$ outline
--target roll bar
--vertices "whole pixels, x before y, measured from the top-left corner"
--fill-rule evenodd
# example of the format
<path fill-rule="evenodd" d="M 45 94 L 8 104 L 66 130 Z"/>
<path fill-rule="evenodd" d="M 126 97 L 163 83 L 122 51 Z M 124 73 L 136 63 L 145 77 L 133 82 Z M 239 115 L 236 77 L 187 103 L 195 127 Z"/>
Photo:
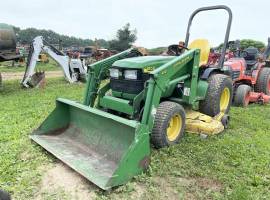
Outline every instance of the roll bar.
<path fill-rule="evenodd" d="M 218 10 L 223 10 L 227 11 L 227 12 L 229 16 L 226 31 L 224 42 L 224 43 L 219 61 L 218 66 L 220 68 L 222 68 L 224 62 L 226 51 L 227 45 L 228 43 L 231 26 L 232 20 L 232 12 L 230 8 L 224 5 L 218 5 L 216 6 L 212 6 L 199 8 L 192 13 L 189 19 L 188 25 L 187 28 L 185 43 L 185 47 L 189 46 L 188 45 L 190 34 L 190 30 L 192 23 L 193 20 L 195 16 L 199 13 L 203 11 Z"/>

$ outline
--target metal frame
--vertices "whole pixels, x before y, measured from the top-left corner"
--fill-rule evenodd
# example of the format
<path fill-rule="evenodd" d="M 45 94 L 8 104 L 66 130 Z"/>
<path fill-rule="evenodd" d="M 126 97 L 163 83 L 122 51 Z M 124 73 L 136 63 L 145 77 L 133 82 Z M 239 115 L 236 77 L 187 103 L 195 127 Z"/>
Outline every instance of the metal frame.
<path fill-rule="evenodd" d="M 189 46 L 188 45 L 190 34 L 190 30 L 192 23 L 193 20 L 195 16 L 199 13 L 204 11 L 217 10 L 223 10 L 227 11 L 227 12 L 229 16 L 226 31 L 223 48 L 222 47 L 222 52 L 219 60 L 218 67 L 221 68 L 222 68 L 225 58 L 226 50 L 229 38 L 230 31 L 231 27 L 232 19 L 232 12 L 230 8 L 224 5 L 219 5 L 215 6 L 203 7 L 196 10 L 192 13 L 189 19 L 188 25 L 187 28 L 185 43 L 185 47 Z"/>

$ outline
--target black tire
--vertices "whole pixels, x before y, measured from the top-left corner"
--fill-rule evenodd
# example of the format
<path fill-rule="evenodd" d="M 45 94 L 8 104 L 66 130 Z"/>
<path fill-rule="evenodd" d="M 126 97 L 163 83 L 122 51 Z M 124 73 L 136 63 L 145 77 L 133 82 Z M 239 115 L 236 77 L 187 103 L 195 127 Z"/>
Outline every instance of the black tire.
<path fill-rule="evenodd" d="M 270 68 L 262 68 L 260 72 L 259 73 L 257 81 L 255 85 L 255 92 L 262 92 L 267 95 L 270 95 Z"/>
<path fill-rule="evenodd" d="M 221 122 L 225 129 L 227 129 L 230 121 L 230 116 L 226 114 L 221 118 Z"/>
<path fill-rule="evenodd" d="M 226 75 L 222 74 L 214 74 L 209 77 L 208 82 L 208 88 L 206 96 L 204 100 L 200 101 L 199 108 L 200 112 L 213 117 L 215 116 L 221 112 L 220 105 L 221 96 L 226 87 L 229 91 L 230 95 L 228 104 L 225 110 L 223 110 L 224 114 L 229 112 L 232 101 L 233 92 L 232 91 L 232 81 L 230 77 Z"/>
<path fill-rule="evenodd" d="M 9 193 L 5 191 L 0 189 L 0 200 L 11 200 L 11 197 Z"/>
<path fill-rule="evenodd" d="M 251 90 L 251 87 L 247 85 L 240 85 L 236 90 L 236 92 L 234 98 L 234 105 L 240 107 L 247 107 L 249 103 L 249 98 L 248 98 L 250 94 Z"/>
<path fill-rule="evenodd" d="M 176 103 L 168 101 L 167 101 L 160 103 L 155 116 L 154 125 L 151 136 L 151 142 L 154 146 L 156 148 L 161 148 L 166 147 L 179 143 L 180 139 L 184 136 L 185 122 L 186 117 L 184 108 L 180 105 Z M 170 122 L 173 117 L 175 117 L 182 121 L 181 122 L 179 126 L 179 133 L 176 129 L 176 133 L 174 138 L 169 138 L 168 133 L 167 133 Z"/>

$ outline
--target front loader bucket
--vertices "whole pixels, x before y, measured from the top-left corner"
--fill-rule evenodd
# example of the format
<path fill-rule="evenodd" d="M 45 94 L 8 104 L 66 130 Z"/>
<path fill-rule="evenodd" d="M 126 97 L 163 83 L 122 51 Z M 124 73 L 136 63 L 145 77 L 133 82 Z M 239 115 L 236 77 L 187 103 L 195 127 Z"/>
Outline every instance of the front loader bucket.
<path fill-rule="evenodd" d="M 122 118 L 69 100 L 62 99 L 58 99 L 55 109 L 41 125 L 30 137 L 36 142 L 59 159 L 101 188 L 105 190 L 118 185 L 124 184 L 134 176 L 141 173 L 148 166 L 150 153 L 149 132 L 147 127 L 135 121 Z"/>

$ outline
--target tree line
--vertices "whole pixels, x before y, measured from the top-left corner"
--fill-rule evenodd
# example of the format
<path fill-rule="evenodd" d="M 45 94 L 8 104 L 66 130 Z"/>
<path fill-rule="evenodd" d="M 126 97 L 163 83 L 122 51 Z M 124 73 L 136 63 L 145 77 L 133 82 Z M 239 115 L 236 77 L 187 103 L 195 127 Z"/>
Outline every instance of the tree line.
<path fill-rule="evenodd" d="M 18 43 L 24 45 L 29 45 L 36 36 L 43 36 L 44 39 L 51 44 L 60 44 L 61 42 L 62 47 L 69 47 L 74 46 L 81 47 L 92 46 L 96 46 L 96 45 L 100 48 L 106 48 L 121 51 L 125 50 L 131 47 L 134 42 L 135 42 L 137 38 L 136 33 L 137 35 L 136 29 L 131 30 L 129 22 L 127 24 L 118 30 L 117 30 L 115 38 L 111 40 L 99 39 L 84 39 L 72 36 L 62 35 L 64 34 L 59 34 L 51 30 L 40 29 L 32 28 L 21 29 L 18 27 L 14 27 L 14 29 Z"/>
<path fill-rule="evenodd" d="M 249 47 L 253 47 L 257 48 L 261 51 L 263 51 L 265 47 L 265 43 L 263 43 L 263 42 L 251 39 L 243 39 L 241 40 L 240 41 L 240 47 L 241 49 L 245 49 Z M 230 45 L 227 47 L 231 50 L 235 50 L 236 49 L 235 45 Z M 223 45 L 223 43 L 219 45 L 216 49 L 220 49 L 218 50 L 222 49 Z"/>
<path fill-rule="evenodd" d="M 137 40 L 137 33 L 136 29 L 131 29 L 130 24 L 128 23 L 125 25 L 116 32 L 115 38 L 111 40 L 99 39 L 84 39 L 72 36 L 62 35 L 64 34 L 59 34 L 51 30 L 40 29 L 32 28 L 21 29 L 18 27 L 14 27 L 14 31 L 15 31 L 18 42 L 23 45 L 31 43 L 33 39 L 37 36 L 43 36 L 45 40 L 52 44 L 58 44 L 61 42 L 62 47 L 69 47 L 74 46 L 81 47 L 92 46 L 96 46 L 96 45 L 100 48 L 105 48 L 114 50 L 121 51 L 125 50 L 131 47 L 133 43 Z M 255 47 L 261 50 L 265 49 L 265 45 L 263 42 L 250 39 L 240 39 L 241 50 L 251 46 Z M 158 47 L 160 48 L 149 49 L 154 54 L 162 52 L 167 47 Z M 222 49 L 223 43 L 217 47 L 214 49 Z M 234 47 L 228 47 L 233 51 Z"/>

